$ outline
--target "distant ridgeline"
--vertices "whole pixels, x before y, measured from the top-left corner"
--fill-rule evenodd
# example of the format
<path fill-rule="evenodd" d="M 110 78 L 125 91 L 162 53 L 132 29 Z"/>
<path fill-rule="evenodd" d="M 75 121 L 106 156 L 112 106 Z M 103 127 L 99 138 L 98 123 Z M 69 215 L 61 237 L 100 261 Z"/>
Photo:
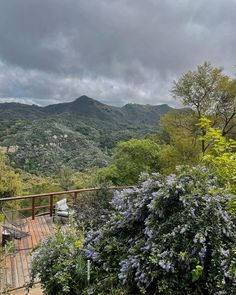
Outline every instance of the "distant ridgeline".
<path fill-rule="evenodd" d="M 18 167 L 32 173 L 42 173 L 47 174 L 54 173 L 60 169 L 63 165 L 80 170 L 94 166 L 102 167 L 111 161 L 112 150 L 118 141 L 123 140 L 127 140 L 133 137 L 141 137 L 148 133 L 156 132 L 158 128 L 160 117 L 172 109 L 166 104 L 155 106 L 148 105 L 128 104 L 120 108 L 107 105 L 86 96 L 82 96 L 73 102 L 56 104 L 42 107 L 17 103 L 4 103 L 0 104 L 0 151 L 8 154 L 13 167 Z"/>

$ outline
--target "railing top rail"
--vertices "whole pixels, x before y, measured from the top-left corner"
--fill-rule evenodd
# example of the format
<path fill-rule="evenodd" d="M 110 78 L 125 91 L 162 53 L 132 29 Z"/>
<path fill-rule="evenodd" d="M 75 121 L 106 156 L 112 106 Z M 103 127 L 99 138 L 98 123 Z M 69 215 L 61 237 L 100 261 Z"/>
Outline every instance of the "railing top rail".
<path fill-rule="evenodd" d="M 72 194 L 77 193 L 89 192 L 102 190 L 102 188 L 97 187 L 95 188 L 90 188 L 73 190 L 56 192 L 45 193 L 39 194 L 27 195 L 23 196 L 19 196 L 4 198 L 0 198 L 0 201 L 4 201 L 2 202 L 9 201 L 26 199 L 38 198 L 43 197 L 47 197 L 57 195 L 55 196 L 62 195 L 68 195 Z M 107 189 L 111 190 L 120 189 L 131 188 L 131 186 L 112 186 L 107 188 Z"/>

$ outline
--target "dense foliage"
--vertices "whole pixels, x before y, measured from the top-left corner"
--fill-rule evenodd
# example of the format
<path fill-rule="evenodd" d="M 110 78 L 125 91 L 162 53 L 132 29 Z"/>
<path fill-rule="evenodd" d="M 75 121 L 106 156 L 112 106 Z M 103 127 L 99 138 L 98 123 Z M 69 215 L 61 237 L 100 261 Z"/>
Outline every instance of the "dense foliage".
<path fill-rule="evenodd" d="M 31 280 L 28 287 L 32 287 L 36 278 L 39 277 L 42 289 L 46 292 L 47 295 L 63 295 L 67 294 L 72 295 L 77 295 L 81 294 L 81 290 L 85 289 L 87 276 L 86 271 L 86 262 L 82 253 L 79 252 L 82 245 L 83 237 L 81 234 L 78 238 L 74 226 L 69 226 L 66 232 L 58 229 L 55 236 L 51 236 L 36 249 L 34 250 L 33 254 L 31 270 Z"/>
<path fill-rule="evenodd" d="M 8 164 L 8 160 L 6 156 L 0 153 L 0 198 L 13 196 L 19 192 L 21 188 L 21 184 L 19 174 L 16 173 Z"/>
<path fill-rule="evenodd" d="M 112 181 L 114 184 L 119 185 L 125 184 L 128 185 L 136 184 L 138 180 L 139 174 L 142 172 L 151 172 L 160 170 L 159 155 L 160 148 L 157 143 L 150 139 L 132 139 L 125 142 L 120 142 L 117 146 L 114 153 L 114 164 L 102 169 L 99 173 L 100 180 Z"/>
<path fill-rule="evenodd" d="M 108 220 L 112 209 L 112 207 L 110 203 L 112 199 L 113 195 L 113 191 L 107 189 L 104 185 L 99 191 L 95 192 L 91 192 L 80 194 L 80 197 L 76 200 L 74 208 L 75 210 L 75 215 L 74 217 L 76 221 L 77 227 L 80 230 L 87 230 L 99 228 L 102 225 Z"/>
<path fill-rule="evenodd" d="M 206 143 L 208 147 L 207 151 L 203 158 L 204 163 L 216 174 L 221 182 L 221 186 L 225 188 L 228 192 L 233 194 L 233 197 L 229 204 L 229 209 L 236 217 L 236 155 L 235 151 L 236 147 L 236 141 L 234 140 L 225 138 L 222 134 L 222 131 L 211 127 L 211 121 L 206 118 L 202 118 L 200 121 L 199 126 L 203 129 L 205 134 L 203 138 Z"/>
<path fill-rule="evenodd" d="M 178 81 L 175 81 L 172 90 L 174 97 L 181 100 L 183 104 L 191 108 L 194 112 L 196 118 L 199 119 L 203 117 L 211 116 L 214 122 L 214 125 L 220 128 L 223 136 L 232 134 L 235 129 L 236 111 L 236 79 L 232 79 L 228 76 L 224 74 L 222 68 L 213 67 L 210 63 L 205 62 L 203 65 L 198 66 L 196 70 L 188 72 L 182 75 Z M 202 151 L 204 152 L 207 147 L 205 146 L 203 140 Z"/>
<path fill-rule="evenodd" d="M 168 149 L 162 153 L 163 163 L 162 165 L 170 172 L 173 171 L 173 166 L 178 165 L 196 165 L 199 161 L 201 150 L 200 144 L 197 139 L 198 138 L 199 130 L 198 126 L 196 125 L 199 121 L 195 116 L 195 111 L 188 109 L 184 109 L 179 111 L 173 111 L 168 113 L 161 118 L 162 136 L 166 141 L 169 145 Z M 171 164 L 169 160 L 169 159 L 171 158 Z"/>
<path fill-rule="evenodd" d="M 111 218 L 104 227 L 89 237 L 86 243 L 85 252 L 88 258 L 92 259 L 100 274 L 98 280 L 102 286 L 102 280 L 106 281 L 107 277 L 113 278 L 112 284 L 117 286 L 124 285 L 131 294 L 145 293 L 152 294 L 235 294 L 236 282 L 235 224 L 226 210 L 227 204 L 230 197 L 220 190 L 216 191 L 217 185 L 217 179 L 208 175 L 204 168 L 194 168 L 187 171 L 179 171 L 178 175 L 172 175 L 165 177 L 155 173 L 150 177 L 143 174 L 141 186 L 115 193 L 113 204 L 116 209 Z"/>

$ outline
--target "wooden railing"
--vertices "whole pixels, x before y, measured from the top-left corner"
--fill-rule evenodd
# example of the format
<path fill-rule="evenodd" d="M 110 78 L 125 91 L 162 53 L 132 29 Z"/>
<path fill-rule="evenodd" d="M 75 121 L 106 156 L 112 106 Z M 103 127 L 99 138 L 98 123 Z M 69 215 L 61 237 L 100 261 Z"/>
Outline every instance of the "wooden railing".
<path fill-rule="evenodd" d="M 73 199 L 73 202 L 75 202 L 78 196 L 78 194 L 83 193 L 90 192 L 94 192 L 102 190 L 102 188 L 85 188 L 87 189 L 82 189 L 66 191 L 55 192 L 38 194 L 31 195 L 19 196 L 4 198 L 0 198 L 0 203 L 1 205 L 7 202 L 9 202 L 21 200 L 26 200 L 31 199 L 32 204 L 30 208 L 21 208 L 16 210 L 23 211 L 31 210 L 31 216 L 33 220 L 35 219 L 36 211 L 36 209 L 44 209 L 49 208 L 49 213 L 51 217 L 53 214 L 54 202 L 54 198 L 58 197 L 59 196 L 64 195 L 68 196 Z M 49 200 L 49 204 L 47 205 L 36 206 L 36 199 L 38 199 L 39 198 L 44 198 Z M 130 188 L 126 186 L 116 187 L 115 186 L 106 188 L 108 190 L 115 190 L 119 189 Z"/>

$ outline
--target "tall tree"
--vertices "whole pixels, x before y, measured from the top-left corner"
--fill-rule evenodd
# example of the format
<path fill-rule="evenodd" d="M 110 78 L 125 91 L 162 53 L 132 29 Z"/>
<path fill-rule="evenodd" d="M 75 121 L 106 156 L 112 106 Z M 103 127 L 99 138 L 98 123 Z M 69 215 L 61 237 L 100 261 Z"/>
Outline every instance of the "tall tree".
<path fill-rule="evenodd" d="M 172 89 L 172 93 L 176 99 L 180 99 L 183 105 L 190 107 L 195 113 L 195 115 L 198 120 L 203 117 L 207 117 L 211 118 L 213 126 L 220 128 L 223 136 L 231 135 L 235 132 L 236 122 L 236 80 L 232 79 L 228 76 L 223 74 L 223 68 L 212 67 L 210 63 L 205 62 L 203 65 L 197 67 L 196 71 L 190 71 L 184 74 L 178 81 L 174 81 L 174 85 Z M 207 148 L 203 139 L 202 142 L 202 151 L 204 155 Z M 201 134 L 203 137 L 205 132 L 202 128 Z"/>

